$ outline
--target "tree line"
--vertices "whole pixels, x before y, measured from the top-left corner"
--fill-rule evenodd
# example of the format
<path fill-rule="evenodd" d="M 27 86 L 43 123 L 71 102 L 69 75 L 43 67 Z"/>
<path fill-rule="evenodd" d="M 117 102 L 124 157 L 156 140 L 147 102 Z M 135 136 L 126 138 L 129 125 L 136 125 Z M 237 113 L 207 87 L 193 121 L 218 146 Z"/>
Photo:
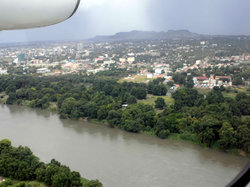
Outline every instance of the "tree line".
<path fill-rule="evenodd" d="M 250 96 L 245 93 L 238 93 L 236 97 L 229 98 L 222 96 L 226 89 L 216 87 L 206 94 L 201 94 L 197 90 L 192 88 L 192 81 L 188 79 L 185 83 L 185 87 L 180 88 L 171 95 L 175 101 L 173 105 L 167 105 L 161 97 L 166 95 L 167 91 L 167 87 L 163 83 L 165 79 L 157 79 L 152 81 L 147 84 L 141 83 L 124 82 L 120 83 L 116 79 L 99 76 L 68 75 L 58 77 L 0 76 L 0 91 L 5 93 L 9 96 L 6 104 L 24 104 L 32 107 L 36 107 L 45 109 L 50 107 L 54 103 L 57 107 L 58 112 L 62 118 L 66 118 L 77 119 L 82 118 L 97 119 L 101 121 L 105 121 L 112 127 L 123 129 L 130 132 L 144 132 L 156 135 L 161 138 L 167 138 L 170 136 L 175 136 L 211 147 L 216 147 L 223 150 L 238 149 L 243 150 L 247 153 L 250 153 L 250 120 L 248 116 L 250 115 Z M 146 99 L 148 94 L 159 96 L 155 102 L 155 106 L 144 104 L 138 101 Z"/>
<path fill-rule="evenodd" d="M 81 181 L 80 173 L 75 171 L 71 171 L 70 168 L 62 164 L 54 159 L 52 159 L 50 163 L 46 164 L 40 161 L 40 159 L 33 154 L 31 150 L 27 147 L 20 146 L 18 147 L 13 147 L 9 139 L 4 139 L 0 141 L 0 176 L 7 177 L 11 179 L 22 181 L 38 181 L 43 183 L 48 186 L 59 187 L 65 186 L 66 187 L 82 187 L 83 185 Z M 97 180 L 95 181 L 89 181 L 89 185 L 84 186 L 100 187 L 103 185 Z M 7 186 L 13 184 L 9 179 L 6 183 L 2 183 L 1 186 Z M 20 186 L 25 186 L 24 183 L 20 183 Z"/>

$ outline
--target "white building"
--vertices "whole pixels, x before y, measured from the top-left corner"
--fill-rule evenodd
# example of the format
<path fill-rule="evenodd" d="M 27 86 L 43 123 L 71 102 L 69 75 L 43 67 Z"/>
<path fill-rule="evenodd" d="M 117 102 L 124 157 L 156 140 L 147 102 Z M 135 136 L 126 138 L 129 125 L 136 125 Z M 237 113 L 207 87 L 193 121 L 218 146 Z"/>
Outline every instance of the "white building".
<path fill-rule="evenodd" d="M 152 73 L 148 73 L 147 76 L 148 79 L 152 79 L 153 78 L 153 74 Z"/>
<path fill-rule="evenodd" d="M 158 68 L 156 69 L 155 70 L 155 74 L 159 74 L 158 75 L 162 74 L 162 70 L 164 69 Z"/>
<path fill-rule="evenodd" d="M 50 70 L 46 68 L 39 68 L 38 70 L 37 68 L 37 73 L 42 74 L 51 72 L 50 71 Z"/>
<path fill-rule="evenodd" d="M 199 65 L 203 62 L 201 60 L 196 60 L 196 65 Z"/>
<path fill-rule="evenodd" d="M 7 74 L 7 70 L 2 70 L 0 67 L 0 73 L 1 75 L 6 74 Z"/>
<path fill-rule="evenodd" d="M 206 43 L 206 41 L 201 41 L 200 43 L 201 45 L 205 45 Z"/>
<path fill-rule="evenodd" d="M 121 58 L 118 60 L 122 63 L 126 62 L 126 58 Z"/>
<path fill-rule="evenodd" d="M 109 61 L 104 61 L 104 63 L 102 64 L 107 65 L 114 64 L 116 62 L 113 60 L 107 60 Z"/>
<path fill-rule="evenodd" d="M 127 59 L 128 63 L 132 64 L 135 60 L 135 57 L 130 57 Z"/>

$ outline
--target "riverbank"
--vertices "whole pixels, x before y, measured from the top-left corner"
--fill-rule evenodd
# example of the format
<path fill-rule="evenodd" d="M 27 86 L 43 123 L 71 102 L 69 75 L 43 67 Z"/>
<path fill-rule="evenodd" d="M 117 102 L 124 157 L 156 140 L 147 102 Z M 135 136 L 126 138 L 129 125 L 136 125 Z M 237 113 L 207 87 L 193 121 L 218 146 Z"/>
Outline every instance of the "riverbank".
<path fill-rule="evenodd" d="M 233 154 L 231 155 L 239 156 L 247 158 L 250 158 L 250 154 L 248 154 L 242 150 L 237 149 L 221 150 L 218 144 L 217 146 L 216 144 L 211 147 L 207 147 L 207 146 L 203 144 L 199 141 L 197 136 L 193 135 L 193 137 L 187 137 L 187 135 L 183 134 L 171 134 L 169 137 L 169 139 L 177 141 L 182 141 L 192 143 L 200 146 L 204 148 L 205 149 L 212 149 L 218 151 L 224 152 L 228 154 Z"/>
<path fill-rule="evenodd" d="M 250 154 L 248 154 L 242 150 L 238 149 L 229 149 L 225 150 L 221 149 L 219 145 L 217 144 L 215 144 L 211 146 L 210 147 L 200 141 L 198 135 L 185 132 L 181 134 L 172 133 L 167 136 L 170 139 L 178 141 L 183 141 L 193 143 L 201 146 L 204 148 L 210 148 L 227 153 L 245 157 L 250 158 Z M 108 124 L 107 120 L 102 120 L 87 118 L 80 118 L 76 120 L 83 121 L 88 121 L 99 125 L 103 125 L 109 127 L 116 128 L 124 130 L 124 129 L 119 127 L 119 125 L 115 126 L 112 126 Z M 57 105 L 55 102 L 51 102 L 45 110 L 47 110 L 51 112 L 56 113 L 59 115 L 60 115 Z M 142 130 L 138 131 L 139 133 L 148 135 L 153 136 L 159 137 L 152 128 L 151 130 L 143 131 Z M 22 102 L 17 103 L 22 106 L 31 107 L 31 101 L 25 100 L 20 101 Z M 4 95 L 4 93 L 2 93 L 0 98 L 0 103 L 6 103 L 8 96 Z M 76 119 L 71 119 L 74 120 Z"/>
<path fill-rule="evenodd" d="M 0 187 L 18 187 L 26 186 L 29 187 L 49 187 L 43 183 L 36 181 L 23 181 L 13 180 L 8 178 L 0 177 Z M 102 184 L 97 180 L 89 180 L 85 178 L 81 178 L 82 187 L 102 187 Z"/>
<path fill-rule="evenodd" d="M 1 131 L 0 138 L 10 138 L 15 146 L 21 145 L 25 145 L 29 147 L 45 162 L 50 162 L 51 158 L 55 158 L 62 163 L 64 163 L 75 171 L 79 171 L 83 176 L 89 179 L 98 179 L 102 182 L 104 186 L 115 187 L 124 187 L 131 186 L 138 187 L 163 186 L 166 184 L 173 184 L 173 187 L 182 186 L 184 182 L 188 186 L 224 186 L 237 175 L 248 161 L 246 158 L 233 155 L 210 149 L 206 149 L 196 145 L 182 141 L 162 140 L 153 136 L 125 132 L 115 128 L 107 128 L 106 126 L 94 124 L 87 121 L 83 122 L 78 120 L 60 119 L 58 115 L 49 112 L 45 110 L 35 109 L 13 105 L 1 105 L 0 110 L 0 117 L 1 121 L 0 126 Z M 190 180 L 193 176 L 199 177 L 191 181 Z M 181 176 L 182 180 L 178 180 Z"/>
<path fill-rule="evenodd" d="M 73 119 L 77 120 L 82 118 L 106 120 L 110 126 L 122 129 L 128 132 L 154 134 L 164 140 L 173 134 L 179 134 L 186 139 L 196 140 L 198 136 L 200 142 L 208 147 L 213 147 L 218 145 L 221 150 L 236 149 L 241 149 L 250 154 L 249 140 L 250 126 L 250 113 L 249 106 L 250 96 L 245 93 L 239 93 L 233 98 L 225 98 L 223 95 L 225 89 L 216 87 L 209 92 L 204 96 L 195 89 L 183 87 L 175 91 L 172 95 L 172 102 L 167 102 L 163 98 L 155 97 L 151 100 L 151 104 L 142 102 L 146 100 L 150 96 L 151 92 L 158 96 L 165 96 L 166 88 L 159 81 L 151 82 L 147 84 L 125 83 L 120 84 L 115 80 L 106 79 L 98 76 L 96 77 L 76 75 L 71 75 L 74 77 L 33 77 L 27 76 L 1 77 L 1 90 L 8 94 L 7 104 L 15 104 L 50 110 L 59 113 L 62 119 Z M 89 83 L 93 86 L 85 87 L 83 83 Z M 152 91 L 153 87 L 157 90 Z M 156 99 L 154 104 L 153 99 Z"/>
<path fill-rule="evenodd" d="M 154 128 L 149 128 L 145 130 L 142 128 L 138 128 L 140 129 L 135 132 L 152 136 L 156 136 L 162 138 L 167 138 L 178 141 L 184 141 L 196 144 L 201 146 L 205 148 L 210 148 L 214 149 L 228 153 L 241 156 L 250 158 L 250 154 L 248 154 L 244 151 L 240 149 L 221 149 L 217 142 L 211 146 L 207 146 L 207 144 L 202 143 L 198 135 L 199 134 L 193 134 L 187 131 L 183 131 L 185 132 L 179 134 L 175 133 L 171 133 L 168 131 L 162 131 L 164 135 L 160 135 L 156 133 Z M 109 127 L 121 129 L 126 131 L 132 132 L 134 131 L 133 126 L 132 128 L 133 130 L 131 131 L 131 126 L 127 129 L 123 127 L 122 128 L 119 124 L 113 125 L 109 125 L 108 121 L 107 119 L 101 120 L 90 118 L 91 117 L 85 118 L 81 118 L 73 119 L 72 120 L 88 121 L 96 124 L 108 126 Z M 42 109 L 47 110 L 51 112 L 56 113 L 64 118 L 65 118 L 65 115 L 61 115 L 60 113 L 56 102 L 49 102 L 46 108 L 42 108 Z M 21 106 L 31 107 L 32 109 L 32 101 L 26 100 L 18 100 L 17 104 Z M 0 103 L 1 103 L 5 104 L 8 98 L 8 94 L 7 96 L 3 91 L 1 94 L 0 92 Z M 67 117 L 70 119 L 72 118 Z M 136 110 L 138 109 L 137 107 Z"/>
<path fill-rule="evenodd" d="M 90 180 L 81 177 L 80 173 L 76 171 L 72 171 L 68 166 L 61 164 L 58 160 L 53 159 L 48 163 L 41 162 L 39 157 L 34 154 L 29 147 L 20 145 L 18 147 L 12 146 L 12 142 L 8 139 L 2 139 L 0 142 L 0 157 L 1 163 L 0 167 L 1 173 L 6 178 L 0 177 L 1 187 L 10 186 L 17 187 L 30 186 L 45 187 L 53 185 L 54 186 L 64 186 L 87 187 L 102 187 L 102 184 L 97 180 Z"/>
<path fill-rule="evenodd" d="M 204 144 L 200 142 L 199 137 L 194 134 L 189 134 L 186 133 L 182 134 L 170 134 L 168 137 L 168 139 L 178 141 L 186 142 L 201 146 L 202 147 L 205 149 L 211 149 L 223 152 L 234 155 L 243 157 L 250 158 L 250 154 L 247 154 L 245 151 L 237 149 L 232 149 L 224 150 L 220 149 L 219 145 L 214 145 L 211 147 L 209 147 Z M 110 127 L 110 126 L 106 120 L 101 121 L 101 120 L 94 119 L 90 119 L 84 118 L 86 119 L 81 119 L 79 120 L 87 122 L 86 121 L 100 125 L 103 125 L 110 128 L 116 128 L 121 130 L 123 130 L 117 127 Z M 155 133 L 154 131 L 141 131 L 138 133 L 159 138 Z"/>
<path fill-rule="evenodd" d="M 1 181 L 1 176 L 0 178 L 0 187 L 21 187 L 25 186 L 26 187 L 26 186 L 33 187 L 47 187 L 46 185 L 40 182 L 36 181 L 24 181 L 12 180 L 8 178 L 4 178 L 4 181 Z"/>

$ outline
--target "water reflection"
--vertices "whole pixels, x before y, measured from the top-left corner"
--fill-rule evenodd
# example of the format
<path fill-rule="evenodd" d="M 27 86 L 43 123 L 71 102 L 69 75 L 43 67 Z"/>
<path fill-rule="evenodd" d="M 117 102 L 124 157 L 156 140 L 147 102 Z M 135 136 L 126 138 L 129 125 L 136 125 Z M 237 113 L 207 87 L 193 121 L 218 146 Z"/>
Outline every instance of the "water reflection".
<path fill-rule="evenodd" d="M 49 161 L 52 158 L 56 158 L 60 161 L 79 171 L 88 178 L 98 178 L 107 186 L 164 186 L 168 183 L 177 183 L 172 186 L 179 186 L 186 184 L 185 186 L 223 186 L 233 178 L 248 161 L 246 158 L 235 156 L 209 149 L 205 149 L 199 146 L 184 142 L 168 140 L 164 140 L 151 136 L 128 133 L 118 129 L 114 129 L 101 125 L 94 124 L 89 122 L 68 120 L 61 119 L 54 113 L 38 109 L 32 109 L 25 107 L 0 105 L 0 138 L 10 137 L 15 143 L 30 146 L 35 153 L 45 161 Z M 191 180 L 194 176 L 197 181 Z"/>
<path fill-rule="evenodd" d="M 153 136 L 137 134 L 125 132 L 120 130 L 121 129 L 116 129 L 110 128 L 106 126 L 94 124 L 89 122 L 66 120 L 60 120 L 65 128 L 69 128 L 74 129 L 76 133 L 81 134 L 89 134 L 94 136 L 98 136 L 105 140 L 109 139 L 109 141 L 117 141 L 117 139 L 121 139 L 129 145 L 135 143 L 143 145 L 154 146 L 180 152 L 183 152 L 183 149 L 192 150 L 193 154 L 197 155 L 201 163 L 205 160 L 209 162 L 218 163 L 216 164 L 221 164 L 226 167 L 238 167 L 241 162 L 242 164 L 242 158 L 247 164 L 248 160 L 240 156 L 229 155 L 229 154 L 223 152 L 201 147 L 201 146 L 186 142 L 170 140 L 163 140 Z M 234 159 L 235 162 L 228 163 L 228 160 L 225 159 L 225 157 L 230 157 L 230 159 Z"/>
<path fill-rule="evenodd" d="M 62 122 L 63 127 L 68 128 L 75 131 L 77 134 L 82 135 L 86 134 L 89 135 L 97 137 L 97 136 L 103 139 L 104 139 L 108 138 L 111 142 L 112 140 L 115 141 L 120 135 L 118 131 L 118 134 L 116 129 L 114 129 L 110 128 L 103 125 L 100 125 L 92 123 L 85 121 L 77 121 L 65 119 L 60 119 L 61 124 Z"/>
<path fill-rule="evenodd" d="M 192 150 L 194 154 L 199 154 L 200 160 L 205 161 L 203 160 L 209 161 L 216 162 L 220 163 L 225 166 L 232 165 L 233 167 L 238 166 L 239 162 L 242 162 L 242 158 L 247 163 L 248 160 L 239 156 L 230 155 L 226 153 L 206 148 L 202 148 L 201 146 L 186 142 L 170 140 L 163 140 L 156 137 L 151 136 L 125 132 L 119 129 L 110 128 L 110 127 L 103 125 L 91 123 L 87 121 L 80 121 L 65 119 L 60 119 L 58 115 L 54 112 L 39 109 L 35 109 L 27 107 L 23 107 L 11 105 L 4 105 L 0 104 L 2 109 L 8 109 L 12 116 L 16 116 L 15 115 L 19 116 L 23 114 L 31 113 L 37 116 L 42 117 L 49 119 L 51 117 L 56 117 L 61 124 L 64 128 L 73 130 L 76 133 L 80 135 L 88 135 L 101 138 L 103 140 L 107 140 L 111 142 L 119 139 L 128 144 L 132 144 L 135 143 L 143 145 L 152 146 L 156 146 L 162 148 L 170 149 L 174 151 L 183 151 L 183 149 Z M 236 161 L 228 163 L 228 161 L 224 158 L 227 157 L 233 158 Z"/>
<path fill-rule="evenodd" d="M 9 105 L 1 105 L 2 108 L 8 108 L 9 112 L 13 115 L 20 115 L 22 113 L 34 113 L 38 116 L 44 117 L 45 118 L 49 118 L 53 115 L 55 115 L 55 113 L 52 113 L 52 112 L 40 109 L 27 107 L 23 106 Z"/>

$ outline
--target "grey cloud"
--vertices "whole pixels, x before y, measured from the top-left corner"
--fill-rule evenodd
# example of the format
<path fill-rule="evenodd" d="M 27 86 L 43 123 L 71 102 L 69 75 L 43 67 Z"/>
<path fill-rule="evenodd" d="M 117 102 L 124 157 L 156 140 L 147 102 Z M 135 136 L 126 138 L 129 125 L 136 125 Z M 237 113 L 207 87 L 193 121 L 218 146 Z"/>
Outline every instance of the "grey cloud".
<path fill-rule="evenodd" d="M 96 35 L 107 35 L 122 31 L 139 30 L 149 30 L 162 31 L 172 29 L 188 29 L 193 32 L 208 34 L 235 34 L 233 35 L 243 34 L 250 35 L 250 13 L 249 9 L 250 5 L 250 0 L 120 0 L 119 3 L 112 3 L 113 1 L 107 0 L 103 0 L 103 3 L 96 6 L 89 7 L 88 9 L 80 9 L 71 19 L 57 25 L 43 28 L 20 31 L 8 31 L 0 32 L 0 42 L 30 41 L 47 40 L 72 40 L 83 39 L 95 36 Z"/>

